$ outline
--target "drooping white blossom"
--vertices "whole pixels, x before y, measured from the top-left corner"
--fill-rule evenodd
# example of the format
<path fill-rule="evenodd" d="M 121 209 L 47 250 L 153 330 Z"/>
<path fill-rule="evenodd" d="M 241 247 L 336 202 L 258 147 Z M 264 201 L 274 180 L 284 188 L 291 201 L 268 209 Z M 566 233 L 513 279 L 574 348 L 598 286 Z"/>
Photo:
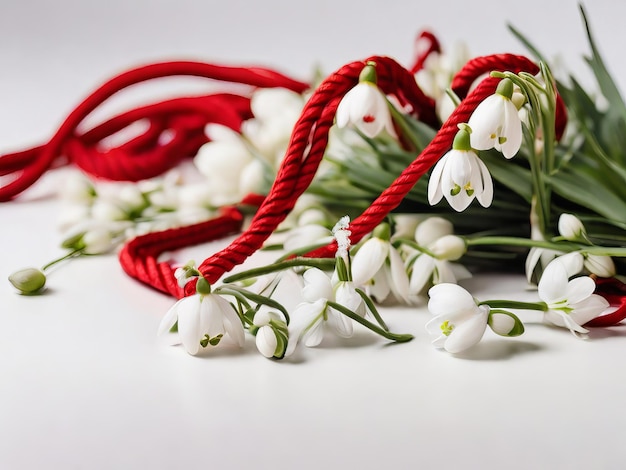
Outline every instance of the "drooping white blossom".
<path fill-rule="evenodd" d="M 512 158 L 519 150 L 522 142 L 522 123 L 517 108 L 511 99 L 513 92 L 513 83 L 508 79 L 503 79 L 498 86 L 496 93 L 488 97 L 478 105 L 467 122 L 472 131 L 470 138 L 472 147 L 478 150 L 486 150 L 494 148 L 502 153 L 508 159 Z"/>
<path fill-rule="evenodd" d="M 396 136 L 392 121 L 389 105 L 385 96 L 374 82 L 369 79 L 362 79 L 358 84 L 345 94 L 338 106 L 336 114 L 336 122 L 338 127 L 341 128 L 352 125 L 365 135 L 371 138 L 375 137 L 385 130 L 392 136 Z M 366 65 L 361 75 L 369 73 L 375 74 L 373 65 Z"/>
<path fill-rule="evenodd" d="M 181 343 L 189 354 L 195 355 L 199 352 L 201 347 L 216 346 L 220 343 L 223 337 L 227 336 L 241 348 L 245 342 L 243 325 L 231 304 L 219 294 L 197 294 L 182 298 L 172 306 L 161 321 L 158 331 L 159 336 L 168 334 L 174 325 L 177 324 L 176 342 Z"/>
<path fill-rule="evenodd" d="M 451 150 L 446 153 L 436 164 L 430 176 L 428 187 L 428 200 L 431 205 L 436 205 L 444 196 L 452 208 L 459 212 L 465 210 L 475 197 L 483 207 L 489 207 L 493 199 L 493 184 L 491 176 L 486 166 L 469 146 L 469 131 L 465 128 L 461 128 L 458 132 Z"/>
<path fill-rule="evenodd" d="M 434 346 L 438 348 L 442 348 L 451 353 L 459 353 L 466 350 L 479 342 L 485 331 L 489 316 L 489 307 L 485 305 L 478 306 L 470 293 L 456 284 L 443 283 L 432 287 L 429 291 L 430 299 L 428 303 L 428 309 L 435 316 L 426 325 L 426 329 L 430 335 Z"/>
<path fill-rule="evenodd" d="M 418 252 L 413 257 L 410 281 L 410 291 L 412 295 L 418 295 L 429 282 L 433 284 L 454 283 L 471 276 L 468 270 L 459 263 L 453 263 L 466 253 L 466 245 L 463 239 L 453 234 L 452 224 L 447 220 L 440 217 L 430 217 L 423 222 L 416 228 L 415 239 L 418 245 L 426 249 L 426 252 Z"/>
<path fill-rule="evenodd" d="M 570 281 L 565 264 L 557 259 L 547 266 L 538 285 L 538 294 L 541 300 L 547 305 L 547 309 L 544 313 L 544 321 L 562 327 L 567 327 L 575 336 L 584 336 L 588 331 L 582 326 L 602 313 L 609 305 L 605 298 L 593 293 L 595 289 L 595 282 L 589 276 L 576 277 Z"/>
<path fill-rule="evenodd" d="M 352 259 L 352 273 L 354 284 L 358 286 L 365 286 L 371 295 L 379 301 L 384 301 L 392 293 L 397 300 L 409 303 L 409 280 L 400 253 L 390 242 L 387 236 L 382 237 L 376 236 L 376 229 L 373 237 L 363 243 Z"/>

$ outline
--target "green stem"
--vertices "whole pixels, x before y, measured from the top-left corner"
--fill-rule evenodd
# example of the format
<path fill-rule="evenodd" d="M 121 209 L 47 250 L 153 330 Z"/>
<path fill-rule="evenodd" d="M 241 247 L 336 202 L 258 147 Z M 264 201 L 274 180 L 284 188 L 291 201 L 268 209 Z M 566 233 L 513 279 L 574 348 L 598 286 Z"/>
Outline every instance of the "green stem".
<path fill-rule="evenodd" d="M 533 247 L 550 249 L 560 251 L 576 251 L 582 249 L 579 245 L 572 243 L 553 243 L 548 241 L 534 240 L 526 238 L 516 237 L 497 236 L 493 237 L 487 236 L 488 237 L 483 237 L 466 240 L 468 247 L 472 246 L 491 245 L 498 245 L 515 246 L 531 248 Z"/>
<path fill-rule="evenodd" d="M 363 318 L 342 305 L 335 302 L 328 301 L 327 305 L 343 314 L 374 332 L 390 340 L 398 342 L 407 342 L 415 338 L 410 334 L 398 334 L 387 331 L 375 324 Z"/>
<path fill-rule="evenodd" d="M 491 308 L 498 309 L 508 308 L 513 309 L 532 310 L 543 311 L 547 311 L 548 309 L 547 305 L 543 302 L 524 302 L 520 301 L 498 300 L 487 300 L 485 301 L 480 301 L 477 305 L 487 305 Z"/>
<path fill-rule="evenodd" d="M 222 281 L 225 283 L 231 283 L 271 273 L 276 272 L 295 267 L 316 267 L 323 270 L 333 269 L 335 266 L 335 258 L 306 258 L 298 257 L 293 259 L 275 263 L 265 266 L 248 270 L 227 277 Z"/>
<path fill-rule="evenodd" d="M 378 323 L 384 330 L 389 331 L 389 329 L 369 296 L 362 290 L 357 288 L 355 290 L 360 297 L 361 297 L 372 314 Z"/>
<path fill-rule="evenodd" d="M 64 261 L 73 257 L 79 256 L 84 250 L 84 248 L 80 248 L 72 251 L 63 256 L 48 263 L 41 268 L 41 271 L 44 272 L 51 267 L 60 262 Z"/>

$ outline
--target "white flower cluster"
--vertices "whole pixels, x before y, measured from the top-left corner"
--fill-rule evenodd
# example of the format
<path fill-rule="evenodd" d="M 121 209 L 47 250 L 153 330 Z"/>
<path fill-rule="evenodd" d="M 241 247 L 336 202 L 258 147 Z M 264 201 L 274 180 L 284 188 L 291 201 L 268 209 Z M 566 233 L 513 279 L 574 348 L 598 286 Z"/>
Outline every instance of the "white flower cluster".
<path fill-rule="evenodd" d="M 69 173 L 60 191 L 60 195 L 66 204 L 58 225 L 65 236 L 64 247 L 72 249 L 79 249 L 86 254 L 99 254 L 108 252 L 124 241 L 137 235 L 195 223 L 208 219 L 215 213 L 201 193 L 205 183 L 185 184 L 179 172 L 173 171 L 163 178 L 132 183 L 122 182 L 92 182 L 85 176 L 77 172 Z"/>
<path fill-rule="evenodd" d="M 199 171 L 206 177 L 207 197 L 212 206 L 219 206 L 236 203 L 249 193 L 267 193 L 286 150 L 293 127 L 299 117 L 304 105 L 303 95 L 281 88 L 255 90 L 251 98 L 251 107 L 254 118 L 244 122 L 239 133 L 223 126 L 212 124 L 207 126 L 206 131 L 210 141 L 200 148 L 194 162 Z"/>

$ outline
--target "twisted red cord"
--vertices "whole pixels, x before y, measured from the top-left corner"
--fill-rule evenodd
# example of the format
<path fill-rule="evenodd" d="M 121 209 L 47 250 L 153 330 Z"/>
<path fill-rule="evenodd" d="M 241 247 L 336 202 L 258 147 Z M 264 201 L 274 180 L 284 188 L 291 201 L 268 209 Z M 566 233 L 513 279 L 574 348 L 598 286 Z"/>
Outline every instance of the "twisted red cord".
<path fill-rule="evenodd" d="M 309 86 L 268 69 L 228 67 L 189 61 L 177 61 L 146 65 L 120 74 L 105 83 L 91 94 L 70 113 L 47 144 L 0 157 L 0 175 L 14 175 L 14 179 L 0 189 L 0 201 L 6 201 L 16 196 L 35 182 L 48 169 L 56 164 L 65 164 L 66 160 L 58 160 L 67 142 L 75 137 L 76 129 L 83 119 L 103 102 L 122 89 L 143 81 L 167 76 L 182 75 L 195 76 L 250 85 L 258 87 L 284 87 L 301 93 Z M 152 154 L 148 152 L 135 162 L 131 159 L 125 159 L 127 153 L 121 153 L 115 156 L 124 159 L 117 168 L 109 162 L 103 163 L 109 157 L 98 159 L 105 172 L 115 179 L 123 179 L 130 176 L 134 179 L 146 178 L 154 174 L 150 172 L 152 157 L 159 168 L 163 168 L 163 161 L 172 155 L 166 149 L 181 146 L 188 141 L 181 135 L 173 138 L 174 143 Z M 75 143 L 69 146 L 78 152 L 77 157 L 87 167 L 88 153 Z M 154 142 L 158 127 L 145 136 L 147 142 Z M 156 113 L 156 109 L 144 108 L 143 111 Z M 92 164 L 91 169 L 97 172 L 100 167 Z M 173 102 L 184 107 L 190 103 Z M 117 125 L 114 120 L 108 124 L 113 128 Z M 196 136 L 192 141 L 196 145 L 199 140 Z M 91 152 L 90 157 L 95 157 L 99 154 Z M 121 122 L 129 116 L 121 116 Z M 157 126 L 156 121 L 151 124 Z M 175 112 L 180 113 L 180 109 Z"/>
<path fill-rule="evenodd" d="M 426 60 L 432 53 L 440 53 L 441 49 L 440 44 L 436 36 L 432 33 L 428 31 L 422 31 L 417 35 L 415 42 L 415 47 L 416 55 L 414 63 L 409 69 L 411 74 L 413 75 L 423 68 Z"/>
<path fill-rule="evenodd" d="M 121 266 L 128 275 L 164 293 L 180 298 L 184 296 L 184 289 L 179 286 L 174 275 L 175 268 L 168 261 L 158 261 L 159 256 L 164 252 L 218 239 L 239 232 L 243 221 L 243 216 L 238 210 L 229 207 L 222 210 L 222 215 L 208 221 L 184 227 L 151 233 L 135 238 L 124 245 L 118 256 Z"/>
<path fill-rule="evenodd" d="M 605 327 L 617 325 L 626 318 L 626 284 L 615 278 L 595 278 L 596 288 L 595 293 L 604 297 L 615 310 L 608 314 L 602 315 L 593 319 L 584 325 L 587 327 Z"/>

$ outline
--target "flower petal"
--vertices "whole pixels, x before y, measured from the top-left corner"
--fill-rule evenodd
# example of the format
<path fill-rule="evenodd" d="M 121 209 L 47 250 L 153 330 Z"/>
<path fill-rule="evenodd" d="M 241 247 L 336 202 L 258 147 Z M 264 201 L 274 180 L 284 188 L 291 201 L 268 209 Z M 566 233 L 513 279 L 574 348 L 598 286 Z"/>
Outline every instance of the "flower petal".
<path fill-rule="evenodd" d="M 239 317 L 231 304 L 226 300 L 216 295 L 216 303 L 219 307 L 223 321 L 223 327 L 228 335 L 239 347 L 243 347 L 245 343 L 245 337 L 243 325 Z"/>
<path fill-rule="evenodd" d="M 200 341 L 204 335 L 200 329 L 201 325 L 200 312 L 201 300 L 199 294 L 185 298 L 186 302 L 180 302 L 178 310 L 178 328 L 179 336 L 184 347 L 187 352 L 192 355 L 197 354 L 200 348 Z"/>
<path fill-rule="evenodd" d="M 569 305 L 574 309 L 570 314 L 570 315 L 578 325 L 583 325 L 600 315 L 610 306 L 609 302 L 601 296 L 596 294 L 592 294 L 581 302 Z"/>
<path fill-rule="evenodd" d="M 589 297 L 595 291 L 595 282 L 589 276 L 582 276 L 584 277 L 579 277 L 572 280 L 567 284 L 565 295 L 570 305 L 580 302 Z"/>
<path fill-rule="evenodd" d="M 478 308 L 477 314 L 466 320 L 458 323 L 452 331 L 445 343 L 444 348 L 449 352 L 453 354 L 461 352 L 478 343 L 484 334 L 487 324 L 489 308 L 484 305 Z"/>
<path fill-rule="evenodd" d="M 402 259 L 399 253 L 394 247 L 390 246 L 389 249 L 389 260 L 390 264 L 389 268 L 390 278 L 390 285 L 394 294 L 406 303 L 410 303 L 409 298 L 409 279 Z"/>
<path fill-rule="evenodd" d="M 321 270 L 317 268 L 310 268 L 304 272 L 303 277 L 305 284 L 302 290 L 302 296 L 305 301 L 310 302 L 314 302 L 320 299 L 332 300 L 333 296 L 332 285 L 329 277 Z"/>
<path fill-rule="evenodd" d="M 257 332 L 255 340 L 257 348 L 261 354 L 268 358 L 272 358 L 276 350 L 277 344 L 277 339 L 275 334 L 273 330 L 270 326 L 262 326 Z"/>
<path fill-rule="evenodd" d="M 559 262 L 555 260 L 548 264 L 543 273 L 538 285 L 538 294 L 539 298 L 548 304 L 559 302 L 566 299 L 566 291 L 568 283 L 568 277 L 565 267 Z"/>
<path fill-rule="evenodd" d="M 470 140 L 472 148 L 479 150 L 487 150 L 494 147 L 498 135 L 497 130 L 502 124 L 503 118 L 503 107 L 504 99 L 501 95 L 495 94 L 488 97 L 479 104 L 470 117 L 468 124 L 472 131 L 470 135 Z"/>
<path fill-rule="evenodd" d="M 382 239 L 376 238 L 371 238 L 365 242 L 361 248 L 357 252 L 352 261 L 352 269 L 353 281 L 356 286 L 365 285 L 379 271 L 388 255 L 390 244 Z"/>
<path fill-rule="evenodd" d="M 449 157 L 449 151 L 437 162 L 433 169 L 429 178 L 428 187 L 428 200 L 430 205 L 435 205 L 443 198 L 443 194 L 441 186 L 442 181 L 442 176 L 444 168 Z"/>
<path fill-rule="evenodd" d="M 413 269 L 410 281 L 410 292 L 414 294 L 419 294 L 423 289 L 431 278 L 435 267 L 435 259 L 426 254 L 420 254 L 413 265 Z"/>
<path fill-rule="evenodd" d="M 518 110 L 511 100 L 505 98 L 503 110 L 504 112 L 502 133 L 506 140 L 501 146 L 502 153 L 505 158 L 509 159 L 516 155 L 520 148 L 522 141 L 522 126 Z"/>
<path fill-rule="evenodd" d="M 328 323 L 336 332 L 340 336 L 346 338 L 351 337 L 353 333 L 353 326 L 352 319 L 344 315 L 340 312 L 330 307 L 327 312 L 328 314 Z"/>
<path fill-rule="evenodd" d="M 428 310 L 435 315 L 445 315 L 447 318 L 460 312 L 472 311 L 476 308 L 476 304 L 470 293 L 462 287 L 456 284 L 446 283 L 434 285 L 428 292 L 430 298 L 428 304 Z"/>

